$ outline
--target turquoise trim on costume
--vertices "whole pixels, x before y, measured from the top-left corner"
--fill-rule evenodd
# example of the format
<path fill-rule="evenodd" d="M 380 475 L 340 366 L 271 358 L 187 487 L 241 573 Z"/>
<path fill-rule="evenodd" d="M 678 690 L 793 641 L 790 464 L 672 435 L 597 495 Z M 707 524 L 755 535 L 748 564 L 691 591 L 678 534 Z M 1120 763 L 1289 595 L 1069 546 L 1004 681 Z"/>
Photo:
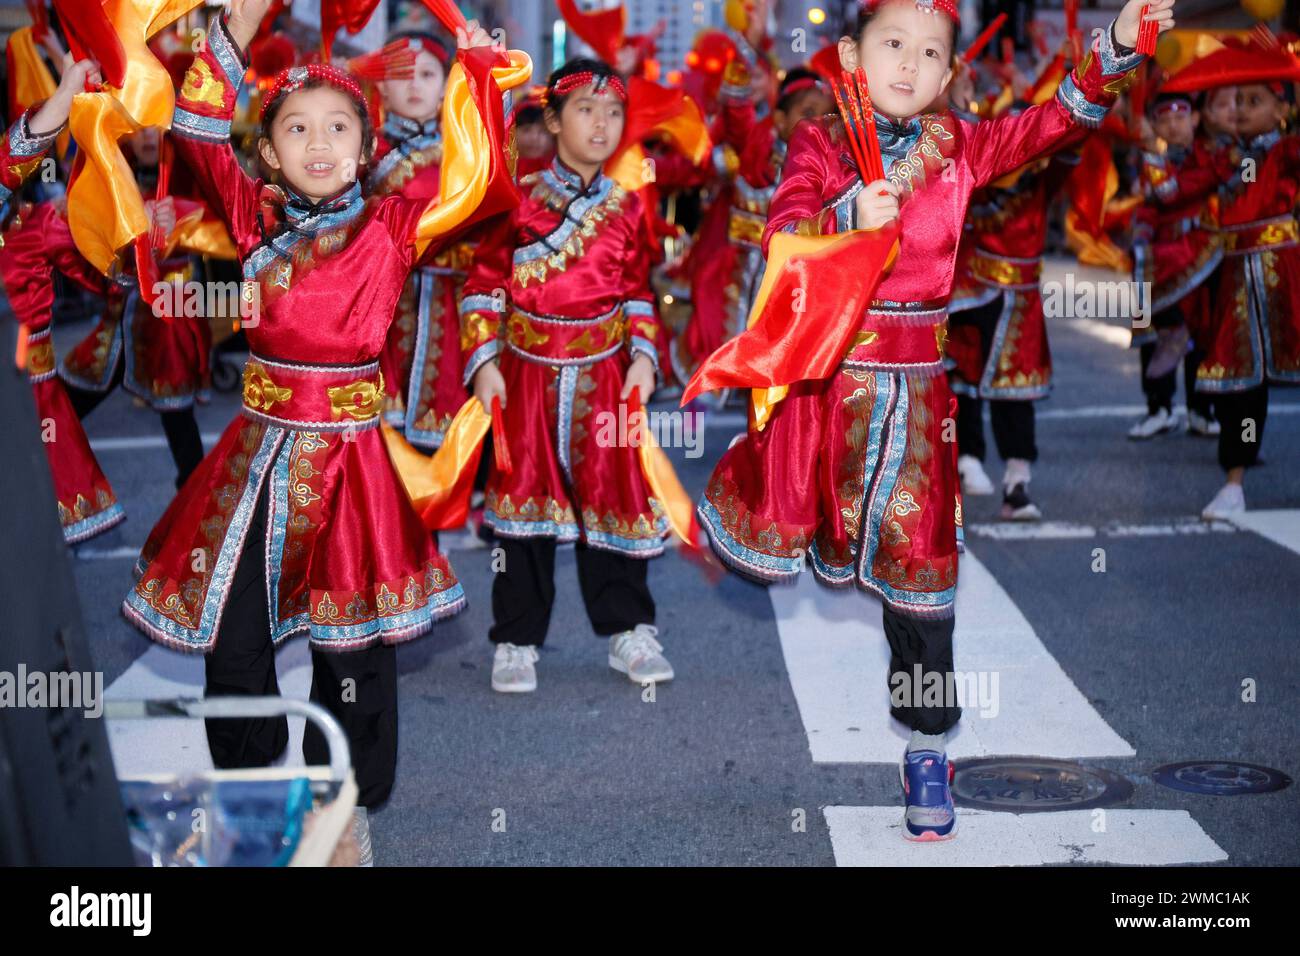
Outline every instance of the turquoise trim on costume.
<path fill-rule="evenodd" d="M 231 120 L 204 116 L 189 111 L 177 105 L 173 112 L 172 129 L 178 134 L 195 139 L 213 142 L 225 142 L 230 140 Z"/>
<path fill-rule="evenodd" d="M 1089 128 L 1099 128 L 1108 111 L 1106 107 L 1090 101 L 1078 87 L 1074 81 L 1073 74 L 1069 74 L 1060 83 L 1056 95 L 1059 102 L 1074 118 L 1076 122 Z"/>
<path fill-rule="evenodd" d="M 282 429 L 268 425 L 250 463 L 248 475 L 241 497 L 224 535 L 196 629 L 186 628 L 156 612 L 133 586 L 124 602 L 123 609 L 127 616 L 156 640 L 182 649 L 206 651 L 213 645 L 237 562 L 242 550 L 248 543 L 245 539 L 262 483 L 287 433 Z"/>
<path fill-rule="evenodd" d="M 120 502 L 114 502 L 111 506 L 93 515 L 63 527 L 62 532 L 66 544 L 79 543 L 110 529 L 125 520 L 126 514 Z"/>
<path fill-rule="evenodd" d="M 872 481 L 868 489 L 863 518 L 863 547 L 859 556 L 856 579 L 859 585 L 875 593 L 893 609 L 899 612 L 918 616 L 941 617 L 950 614 L 955 595 L 955 585 L 940 592 L 907 591 L 898 589 L 870 573 L 879 545 L 879 534 L 884 514 L 895 487 L 906 449 L 910 398 L 906 377 L 877 372 L 877 406 L 879 402 L 880 376 L 895 378 L 890 384 L 891 391 L 897 389 L 897 396 L 889 413 L 890 423 L 888 437 L 880 436 L 884 442 L 884 461 L 878 464 Z M 872 457 L 868 448 L 868 461 Z"/>
<path fill-rule="evenodd" d="M 800 560 L 793 558 L 784 558 L 751 549 L 737 541 L 727 532 L 721 516 L 706 496 L 697 503 L 696 514 L 700 525 L 707 533 L 714 551 L 728 565 L 741 572 L 768 582 L 773 582 L 797 576 L 801 568 Z"/>

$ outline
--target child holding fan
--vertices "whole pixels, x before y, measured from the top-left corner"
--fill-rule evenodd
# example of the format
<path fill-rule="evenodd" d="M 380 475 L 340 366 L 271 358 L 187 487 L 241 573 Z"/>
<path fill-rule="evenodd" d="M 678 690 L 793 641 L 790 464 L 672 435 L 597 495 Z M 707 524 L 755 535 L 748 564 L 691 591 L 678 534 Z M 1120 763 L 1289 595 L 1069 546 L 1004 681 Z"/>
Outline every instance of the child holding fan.
<path fill-rule="evenodd" d="M 834 116 L 796 128 L 762 241 L 769 262 L 749 330 L 717 351 L 694 378 L 682 401 L 707 388 L 754 387 L 755 427 L 720 460 L 697 511 L 719 556 L 738 571 L 761 581 L 792 580 L 808 561 L 821 584 L 858 587 L 881 597 L 890 652 L 891 712 L 913 732 L 900 770 L 906 802 L 903 835 L 910 840 L 944 840 L 956 833 L 945 734 L 961 717 L 955 700 L 932 701 L 921 691 L 951 672 L 960 509 L 954 436 L 946 425 L 957 405 L 943 374 L 943 346 L 958 243 L 971 191 L 1072 142 L 1103 119 L 1126 73 L 1143 61 L 1136 49 L 1142 12 L 1162 30 L 1172 25 L 1173 0 L 1130 0 L 1050 102 L 973 126 L 947 112 L 924 114 L 950 81 L 958 12 L 952 0 L 885 0 L 864 6 L 852 36 L 841 38 L 838 50 L 848 87 L 869 87 L 865 109 L 842 108 L 854 125 Z"/>
<path fill-rule="evenodd" d="M 642 469 L 637 446 L 618 438 L 654 389 L 664 339 L 648 282 L 650 251 L 644 240 L 642 201 L 601 172 L 623 135 L 627 92 L 617 73 L 597 60 L 572 60 L 551 75 L 546 92 L 545 123 L 556 139 L 557 156 L 548 168 L 520 179 L 521 207 L 483 237 L 460 303 L 465 376 L 486 410 L 500 402 L 511 469 L 494 466 L 488 478 L 484 519 L 504 549 L 505 567 L 494 576 L 492 641 L 496 646 L 491 686 L 500 693 L 535 690 L 537 649 L 545 639 L 554 598 L 554 556 L 559 541 L 575 541 L 581 593 L 595 632 L 610 637 L 609 665 L 636 682 L 671 680 L 673 672 L 656 638 L 654 602 L 647 586 L 647 559 L 662 553 L 670 524 Z"/>
<path fill-rule="evenodd" d="M 179 92 L 173 125 L 176 148 L 228 228 L 242 259 L 246 295 L 259 304 L 246 326 L 251 354 L 244 372 L 243 408 L 155 527 L 138 561 L 139 582 L 125 600 L 124 613 L 144 633 L 170 648 L 205 653 L 208 696 L 277 694 L 273 649 L 294 634 L 310 636 L 313 666 L 312 696 L 338 719 L 348 736 L 363 809 L 385 801 L 394 781 L 397 728 L 395 643 L 415 637 L 465 605 L 462 587 L 411 505 L 378 429 L 383 387 L 378 361 L 406 276 L 488 200 L 494 213 L 506 208 L 500 184 L 512 189 L 502 154 L 501 89 L 519 85 L 530 73 L 526 57 L 514 53 L 508 66 L 474 23 L 458 31 L 458 65 L 449 73 L 446 135 L 456 146 L 454 184 L 432 198 L 362 197 L 360 179 L 375 144 L 364 99 L 353 77 L 334 66 L 318 64 L 284 70 L 263 97 L 258 149 L 283 185 L 266 186 L 243 173 L 229 144 L 230 126 L 248 48 L 271 0 L 233 0 L 228 17 L 216 16 Z M 261 766 L 275 760 L 288 744 L 284 718 L 208 722 L 209 745 L 217 767 Z M 327 762 L 326 741 L 309 726 L 302 749 L 309 764 Z"/>

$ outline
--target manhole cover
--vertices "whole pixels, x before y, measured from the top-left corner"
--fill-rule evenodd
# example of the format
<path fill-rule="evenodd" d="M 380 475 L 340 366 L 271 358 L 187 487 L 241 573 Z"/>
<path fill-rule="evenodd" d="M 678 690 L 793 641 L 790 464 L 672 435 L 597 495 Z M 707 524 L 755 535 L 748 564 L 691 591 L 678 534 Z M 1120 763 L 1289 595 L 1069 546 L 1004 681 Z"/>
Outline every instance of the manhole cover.
<path fill-rule="evenodd" d="M 1106 770 L 1085 767 L 1071 762 L 1040 759 L 985 758 L 957 763 L 952 792 L 956 805 L 1000 811 L 1029 812 L 1087 808 L 1111 805 L 1129 799 L 1133 786 L 1123 777 Z"/>
<path fill-rule="evenodd" d="M 1291 784 L 1291 779 L 1278 770 L 1251 764 L 1216 761 L 1186 761 L 1156 768 L 1152 775 L 1156 782 L 1166 787 L 1192 793 L 1227 796 L 1271 792 L 1283 789 Z"/>

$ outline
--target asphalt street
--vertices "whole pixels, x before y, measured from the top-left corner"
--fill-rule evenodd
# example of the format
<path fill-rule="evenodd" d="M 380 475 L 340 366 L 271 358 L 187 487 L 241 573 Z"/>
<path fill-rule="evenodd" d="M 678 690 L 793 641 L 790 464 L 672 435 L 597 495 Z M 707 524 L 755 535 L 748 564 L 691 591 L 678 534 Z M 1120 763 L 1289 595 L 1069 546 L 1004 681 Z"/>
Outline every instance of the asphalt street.
<path fill-rule="evenodd" d="M 371 821 L 378 864 L 745 865 L 1163 863 L 1300 864 L 1292 822 L 1300 816 L 1298 788 L 1241 796 L 1196 795 L 1158 785 L 1151 774 L 1161 764 L 1197 760 L 1239 761 L 1278 769 L 1294 779 L 1300 769 L 1300 597 L 1300 391 L 1274 390 L 1260 465 L 1247 476 L 1248 517 L 1241 525 L 1204 525 L 1197 516 L 1221 483 L 1214 442 L 1175 432 L 1140 444 L 1124 438 L 1141 404 L 1137 360 L 1120 319 L 1051 321 L 1055 393 L 1037 406 L 1040 455 L 1030 489 L 1045 513 L 1041 526 L 1007 526 L 997 520 L 997 498 L 968 498 L 956 642 L 957 667 L 1001 675 L 996 716 L 968 712 L 949 750 L 957 761 L 995 755 L 1069 760 L 1118 773 L 1132 785 L 1132 795 L 1106 809 L 1020 813 L 962 810 L 958 839 L 943 845 L 909 845 L 897 833 L 902 801 L 897 764 L 907 737 L 888 718 L 879 604 L 868 597 L 826 592 L 810 584 L 768 590 L 729 576 L 714 583 L 675 550 L 654 562 L 650 575 L 661 638 L 678 676 L 648 693 L 611 670 L 581 608 L 572 550 L 559 554 L 557 604 L 532 695 L 497 695 L 490 690 L 490 551 L 465 533 L 448 539 L 448 552 L 470 598 L 469 610 L 399 650 L 400 748 L 396 792 Z M 173 470 L 157 417 L 119 391 L 85 421 L 98 456 L 129 516 L 125 524 L 77 548 L 74 564 L 86 629 L 111 697 L 200 695 L 202 661 L 153 646 L 119 615 L 135 554 L 172 495 Z M 208 764 L 201 729 L 157 723 L 111 730 L 120 773 L 201 768 Z M 709 417 L 702 456 L 671 449 L 685 487 L 698 497 L 717 457 L 744 424 L 738 411 Z M 305 698 L 310 675 L 305 643 L 298 639 L 281 652 L 282 689 Z M 238 411 L 237 395 L 219 394 L 198 415 L 208 445 Z M 75 322 L 54 331 L 60 356 L 89 326 Z"/>

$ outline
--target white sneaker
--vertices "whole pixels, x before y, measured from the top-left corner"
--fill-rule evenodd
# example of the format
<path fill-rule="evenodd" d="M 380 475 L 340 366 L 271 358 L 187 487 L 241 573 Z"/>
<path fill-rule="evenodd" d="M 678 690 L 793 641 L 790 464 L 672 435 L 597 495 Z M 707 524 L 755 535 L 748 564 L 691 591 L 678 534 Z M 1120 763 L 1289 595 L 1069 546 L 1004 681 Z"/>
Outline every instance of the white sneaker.
<path fill-rule="evenodd" d="M 628 676 L 631 681 L 640 684 L 647 682 L 662 682 L 671 680 L 674 676 L 673 668 L 661 653 L 663 646 L 656 640 L 657 628 L 648 624 L 637 624 L 635 629 L 614 635 L 610 638 L 609 653 L 609 664 L 611 668 Z"/>
<path fill-rule="evenodd" d="M 1128 438 L 1136 440 L 1145 440 L 1169 431 L 1175 427 L 1177 420 L 1166 408 L 1159 408 L 1157 412 L 1148 416 L 1130 428 Z"/>
<path fill-rule="evenodd" d="M 1232 483 L 1226 483 L 1216 494 L 1209 504 L 1203 510 L 1201 516 L 1203 520 L 1211 521 L 1216 520 L 1230 521 L 1233 516 L 1245 513 L 1246 508 L 1243 485 Z"/>
<path fill-rule="evenodd" d="M 361 867 L 373 867 L 373 853 L 368 820 L 368 812 L 367 808 L 359 806 L 354 808 L 354 823 L 353 832 L 360 855 L 357 865 Z"/>
<path fill-rule="evenodd" d="M 1206 437 L 1215 437 L 1219 435 L 1221 430 L 1220 423 L 1216 420 L 1204 417 L 1198 413 L 1189 410 L 1187 417 L 1187 429 L 1190 434 Z"/>
<path fill-rule="evenodd" d="M 532 646 L 521 646 L 510 643 L 498 643 L 495 648 L 491 681 L 492 690 L 503 693 L 523 693 L 535 691 L 537 686 L 535 664 L 539 658 L 538 650 Z"/>
<path fill-rule="evenodd" d="M 957 468 L 961 481 L 963 495 L 980 496 L 993 495 L 994 487 L 980 460 L 972 455 L 960 455 L 957 464 Z"/>

